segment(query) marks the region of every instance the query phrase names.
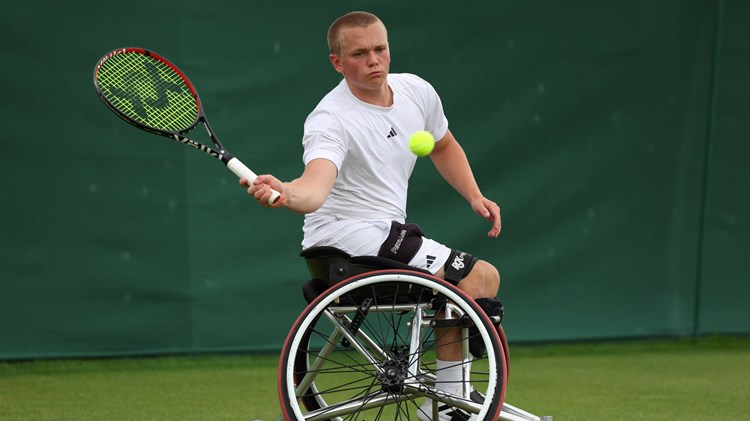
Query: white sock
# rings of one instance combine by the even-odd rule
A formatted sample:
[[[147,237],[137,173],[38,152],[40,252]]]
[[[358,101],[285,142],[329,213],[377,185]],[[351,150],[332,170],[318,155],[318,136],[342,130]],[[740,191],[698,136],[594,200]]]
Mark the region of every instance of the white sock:
[[[463,372],[464,365],[459,361],[443,361],[436,358],[436,387],[437,389],[447,393],[457,393],[463,386],[463,381],[468,381],[471,379],[464,379]],[[469,364],[469,371],[470,369],[470,361]]]

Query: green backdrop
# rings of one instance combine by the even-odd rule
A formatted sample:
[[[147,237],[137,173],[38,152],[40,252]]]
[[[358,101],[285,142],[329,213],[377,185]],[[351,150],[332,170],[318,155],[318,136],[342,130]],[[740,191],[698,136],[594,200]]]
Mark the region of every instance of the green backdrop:
[[[501,204],[504,229],[498,240],[484,237],[489,228],[438,175],[427,159],[419,162],[412,183],[408,215],[432,237],[497,264],[502,274],[501,297],[507,309],[505,327],[511,342],[525,342],[750,333],[750,285],[745,264],[750,255],[749,132],[750,4],[744,0],[530,1],[477,2],[429,1],[397,2],[367,1],[164,1],[98,2],[96,6],[32,0],[15,4],[0,15],[2,116],[0,239],[0,359],[196,352],[276,351],[304,303],[299,289],[307,273],[299,254],[302,216],[258,207],[220,164],[189,148],[129,127],[109,112],[97,98],[92,85],[93,64],[106,52],[125,45],[149,48],[171,59],[186,71],[200,91],[211,124],[230,149],[256,171],[290,179],[302,173],[300,140],[304,118],[339,79],[327,60],[325,31],[334,18],[354,8],[378,13],[389,28],[394,72],[414,72],[431,81],[442,97],[451,128],[465,148],[484,193]]]

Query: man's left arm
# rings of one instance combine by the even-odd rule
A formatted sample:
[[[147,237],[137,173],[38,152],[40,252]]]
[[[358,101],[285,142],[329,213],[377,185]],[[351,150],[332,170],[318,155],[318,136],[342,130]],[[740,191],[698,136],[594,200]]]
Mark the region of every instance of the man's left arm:
[[[500,210],[498,205],[485,197],[481,192],[475,179],[466,155],[463,149],[449,130],[448,130],[443,138],[435,143],[435,148],[429,155],[438,171],[447,182],[468,201],[475,212],[492,223],[492,227],[487,236],[493,238],[499,235],[501,228]]]

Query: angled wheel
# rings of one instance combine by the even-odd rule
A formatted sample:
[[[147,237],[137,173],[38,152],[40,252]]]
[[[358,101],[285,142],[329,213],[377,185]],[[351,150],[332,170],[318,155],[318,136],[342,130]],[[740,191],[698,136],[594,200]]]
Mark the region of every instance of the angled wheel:
[[[473,300],[455,287],[440,279],[416,272],[387,270],[366,273],[339,283],[322,294],[305,309],[294,324],[284,344],[279,369],[279,393],[283,416],[288,420],[430,420],[434,414],[429,408],[446,406],[479,420],[496,420],[502,407],[507,379],[504,344],[494,326]],[[460,376],[453,384],[437,384],[448,378],[438,371],[437,354],[445,355],[447,347],[460,353],[460,358],[447,369],[443,363],[442,368]],[[469,354],[468,337],[470,330],[477,333],[485,345],[486,354],[479,359]],[[453,342],[446,339],[455,336],[459,339]]]

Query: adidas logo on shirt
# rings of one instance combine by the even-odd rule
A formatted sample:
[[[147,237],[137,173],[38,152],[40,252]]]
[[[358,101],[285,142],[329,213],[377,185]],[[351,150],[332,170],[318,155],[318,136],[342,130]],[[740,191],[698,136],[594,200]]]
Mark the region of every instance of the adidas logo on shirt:
[[[389,133],[387,136],[387,138],[392,138],[398,135],[397,134],[394,129],[392,126]]]

